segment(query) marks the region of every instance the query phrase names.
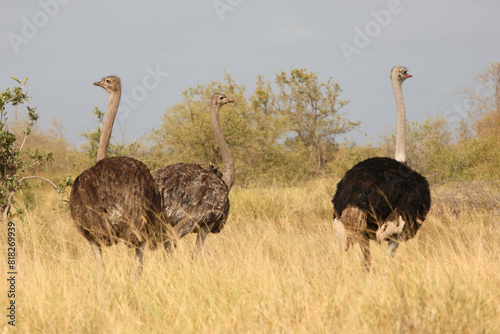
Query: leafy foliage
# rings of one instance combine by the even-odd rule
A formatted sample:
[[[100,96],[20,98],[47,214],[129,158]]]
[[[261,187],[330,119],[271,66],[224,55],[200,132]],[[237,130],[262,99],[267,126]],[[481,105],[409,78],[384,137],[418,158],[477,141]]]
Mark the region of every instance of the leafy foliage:
[[[474,88],[468,87],[463,88],[462,93],[465,94],[464,103],[468,108],[467,113],[469,118],[461,124],[459,140],[445,151],[448,155],[444,169],[447,173],[443,178],[456,178],[468,180],[500,180],[500,62],[492,62],[481,74],[476,77],[478,83]]]
[[[465,103],[468,107],[467,111],[469,118],[469,123],[462,124],[463,127],[471,126],[475,134],[480,138],[486,138],[500,135],[500,62],[492,62],[484,71],[484,72],[476,77],[478,83],[474,88],[470,87],[464,87],[461,93],[465,94]],[[469,136],[463,136],[462,139],[470,138],[470,128],[469,131],[461,131]]]
[[[360,123],[348,121],[340,111],[350,101],[344,100],[339,100],[339,96],[342,91],[339,85],[330,77],[326,83],[320,83],[316,73],[309,72],[305,69],[293,69],[289,74],[283,71],[276,76],[276,83],[279,88],[276,100],[276,109],[289,120],[289,129],[294,135],[287,140],[288,144],[293,147],[298,143],[307,150],[316,163],[315,172],[319,173],[325,166],[329,159],[328,152],[333,152],[336,145],[335,136],[344,134],[358,127]]]
[[[10,210],[13,204],[13,197],[20,187],[22,181],[31,177],[26,176],[27,171],[36,166],[46,166],[47,163],[51,163],[53,159],[52,152],[47,152],[41,153],[38,149],[30,150],[25,149],[24,146],[28,137],[31,133],[32,129],[39,117],[35,107],[27,106],[28,118],[23,131],[24,137],[21,143],[17,145],[18,139],[16,135],[10,131],[7,125],[8,113],[6,109],[8,105],[16,107],[26,102],[30,103],[30,99],[26,92],[23,90],[28,78],[24,78],[23,82],[14,77],[12,78],[21,86],[16,86],[12,90],[8,88],[0,94],[0,170],[1,177],[0,182],[0,205],[5,221],[10,214]]]

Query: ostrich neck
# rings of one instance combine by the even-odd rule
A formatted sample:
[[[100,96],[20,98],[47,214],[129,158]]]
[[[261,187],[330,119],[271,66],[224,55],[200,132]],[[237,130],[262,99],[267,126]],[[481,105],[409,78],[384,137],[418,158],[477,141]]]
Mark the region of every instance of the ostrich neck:
[[[223,135],[219,119],[219,111],[221,106],[212,104],[211,109],[211,120],[216,140],[220,149],[224,165],[223,170],[223,176],[222,178],[230,190],[233,184],[235,176],[235,171],[234,162],[227,143]]]
[[[109,97],[108,104],[108,112],[104,124],[100,141],[98,148],[97,155],[97,161],[103,160],[106,156],[110,141],[112,129],[117,112],[120,101],[121,95],[121,90],[116,92],[112,92]]]
[[[396,160],[402,163],[406,163],[406,118],[405,109],[401,85],[395,78],[393,81],[393,87],[396,100],[397,114],[397,124],[396,145],[395,160]]]

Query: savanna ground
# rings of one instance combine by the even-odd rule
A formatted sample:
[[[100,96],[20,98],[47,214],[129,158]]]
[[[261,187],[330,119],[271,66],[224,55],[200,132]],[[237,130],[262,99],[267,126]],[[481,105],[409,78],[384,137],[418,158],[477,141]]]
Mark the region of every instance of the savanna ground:
[[[343,241],[333,227],[331,198],[338,180],[320,179],[298,187],[235,188],[231,195],[231,210],[228,222],[221,233],[207,238],[203,253],[193,257],[194,236],[185,237],[175,253],[167,256],[162,248],[146,251],[143,278],[137,282],[131,281],[130,274],[134,264],[134,252],[122,244],[104,249],[105,278],[97,282],[94,260],[88,243],[77,231],[64,204],[58,199],[54,191],[44,186],[23,193],[30,205],[26,210],[24,219],[16,219],[17,265],[16,300],[17,315],[15,328],[6,324],[7,282],[0,279],[0,304],[3,310],[2,332],[39,333],[368,333],[500,333],[500,193],[497,185],[490,183],[451,183],[432,186],[433,206],[423,226],[415,238],[401,245],[393,259],[385,257],[386,245],[372,244],[373,264],[371,273],[365,273],[361,267],[362,254],[357,246],[345,253]],[[7,256],[1,256],[2,268],[7,268]],[[6,254],[6,244],[2,243],[2,254]]]
[[[300,68],[276,76],[277,92],[259,76],[256,90],[249,98],[227,73],[222,83],[215,81],[186,89],[181,102],[167,109],[161,126],[152,131],[153,146],[139,149],[139,143],[111,145],[109,155],[130,155],[146,163],[151,170],[177,161],[222,165],[206,113],[206,102],[212,91],[222,91],[239,102],[222,114],[224,133],[233,149],[238,181],[232,191],[229,220],[220,234],[208,236],[203,253],[193,254],[195,236],[186,237],[174,253],[166,255],[163,249],[146,251],[143,277],[135,283],[130,277],[135,261],[134,252],[122,244],[104,249],[105,273],[99,280],[90,246],[76,229],[66,204],[46,182],[25,177],[42,176],[63,188],[85,169],[93,165],[101,129],[81,134],[89,141],[79,150],[69,145],[58,122],[47,134],[33,126],[38,118],[34,108],[28,109],[28,121],[17,122],[17,105],[29,101],[23,82],[14,79],[20,86],[0,93],[0,208],[16,226],[16,327],[8,325],[9,285],[7,222],[1,221],[0,261],[5,275],[0,281],[0,306],[3,310],[0,332],[39,333],[424,333],[500,333],[500,103],[500,63],[495,62],[476,78],[483,90],[464,88],[468,118],[459,122],[454,140],[446,116],[438,116],[407,124],[407,147],[410,166],[426,177],[431,185],[432,207],[417,237],[401,245],[393,258],[386,257],[386,245],[372,244],[372,272],[363,272],[361,251],[357,245],[345,253],[344,239],[333,226],[331,199],[341,176],[356,163],[373,156],[393,156],[396,133],[386,133],[378,145],[332,144],[331,136],[353,130],[360,123],[343,120],[339,111],[348,101],[338,99],[341,87],[333,81],[319,83],[317,75]],[[305,103],[304,96],[311,96],[312,106]],[[297,136],[280,139],[294,130]],[[318,122],[300,122],[312,118]]]

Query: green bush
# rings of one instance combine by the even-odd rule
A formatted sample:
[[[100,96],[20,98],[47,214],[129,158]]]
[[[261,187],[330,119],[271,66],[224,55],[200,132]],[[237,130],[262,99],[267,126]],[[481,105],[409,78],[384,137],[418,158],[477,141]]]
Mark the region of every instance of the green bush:
[[[36,107],[27,106],[27,120],[23,128],[23,132],[24,138],[20,142],[18,137],[10,130],[7,123],[8,117],[8,111],[6,110],[9,105],[16,107],[26,102],[30,103],[30,99],[26,92],[23,90],[28,78],[24,78],[23,82],[14,77],[12,78],[21,86],[15,86],[12,90],[8,88],[4,91],[0,92],[0,172],[1,176],[0,181],[0,208],[5,222],[8,219],[11,209],[14,204],[14,195],[20,190],[22,182],[33,177],[26,175],[28,171],[37,166],[44,167],[52,162],[53,157],[51,152],[40,153],[38,149],[31,150],[26,148],[25,144],[39,116],[36,112]]]

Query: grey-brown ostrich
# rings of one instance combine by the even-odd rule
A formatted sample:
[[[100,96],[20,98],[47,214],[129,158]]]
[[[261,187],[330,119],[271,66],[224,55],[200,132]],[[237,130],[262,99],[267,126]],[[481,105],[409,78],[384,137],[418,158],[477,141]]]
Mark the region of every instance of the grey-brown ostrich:
[[[230,205],[228,196],[234,181],[235,175],[234,162],[227,143],[222,132],[219,120],[219,111],[222,106],[233,101],[216,92],[211,98],[211,120],[216,140],[220,149],[224,165],[222,174],[211,166],[207,169],[196,164],[178,163],[166,166],[155,172],[153,176],[159,188],[163,203],[163,213],[167,223],[173,227],[173,241],[175,246],[177,240],[190,233],[197,233],[196,250],[200,251],[208,233],[219,233],[227,220]],[[164,246],[168,252],[171,243],[167,241]]]
[[[129,246],[135,248],[137,263],[133,275],[140,276],[142,272],[143,254],[146,243],[149,240],[151,248],[155,248],[158,240],[162,238],[165,233],[161,219],[161,198],[148,168],[141,161],[128,157],[105,157],[109,144],[113,125],[117,112],[121,95],[121,82],[117,76],[109,76],[93,84],[103,88],[109,93],[108,112],[103,128],[97,155],[97,164],[81,173],[74,182],[71,192],[69,204],[72,218],[84,236],[89,242],[93,251],[96,264],[98,277],[102,268],[102,260],[101,245],[110,246],[122,240]]]
[[[333,198],[335,224],[342,223],[347,233],[346,251],[352,243],[359,242],[365,259],[364,266],[368,271],[370,266],[370,255],[369,240],[374,239],[380,242],[387,240],[389,244],[389,253],[393,256],[400,242],[412,238],[417,232],[425,218],[430,208],[431,200],[428,182],[424,177],[406,165],[406,147],[405,142],[406,116],[401,86],[404,81],[411,76],[405,67],[395,66],[390,74],[396,99],[397,109],[397,131],[395,160],[390,158],[382,157],[370,158],[359,163],[350,169],[338,184],[336,192]]]

